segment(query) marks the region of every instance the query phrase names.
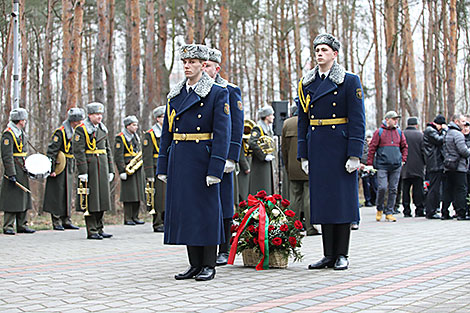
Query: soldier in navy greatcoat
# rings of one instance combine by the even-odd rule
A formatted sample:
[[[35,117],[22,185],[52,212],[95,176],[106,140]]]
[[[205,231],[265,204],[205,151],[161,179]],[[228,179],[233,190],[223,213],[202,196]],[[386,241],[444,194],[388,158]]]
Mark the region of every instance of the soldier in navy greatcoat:
[[[309,175],[311,224],[321,224],[324,256],[320,261],[309,265],[309,269],[318,269],[332,266],[337,270],[347,269],[349,264],[348,255],[351,223],[359,220],[357,167],[359,169],[363,147],[365,131],[365,116],[361,83],[358,76],[348,72],[335,61],[340,47],[339,41],[330,34],[319,34],[314,41],[315,56],[318,65],[304,76],[299,82],[298,89],[300,103],[299,108],[298,137],[298,157],[301,161],[303,170]]]
[[[224,170],[224,175],[220,185],[222,206],[224,222],[224,226],[225,242],[219,246],[219,251],[216,263],[218,266],[227,264],[229,253],[229,243],[231,235],[231,229],[232,219],[234,212],[233,172],[238,161],[241,147],[242,136],[244,127],[244,119],[243,104],[241,100],[241,91],[239,87],[230,83],[219,75],[222,52],[216,49],[209,49],[209,59],[204,71],[219,84],[226,87],[229,92],[229,97],[231,128],[231,132],[229,150]]]
[[[157,177],[161,180],[167,181],[167,187],[164,228],[164,244],[186,245],[190,266],[186,272],[175,275],[176,280],[194,278],[199,281],[214,279],[217,251],[217,245],[225,242],[223,224],[223,215],[220,197],[220,185],[223,175],[229,147],[231,127],[230,118],[229,94],[227,88],[216,83],[203,70],[208,59],[208,49],[205,45],[183,45],[180,50],[180,57],[183,62],[186,79],[178,83],[169,93],[165,119],[162,130],[160,150],[157,162]]]

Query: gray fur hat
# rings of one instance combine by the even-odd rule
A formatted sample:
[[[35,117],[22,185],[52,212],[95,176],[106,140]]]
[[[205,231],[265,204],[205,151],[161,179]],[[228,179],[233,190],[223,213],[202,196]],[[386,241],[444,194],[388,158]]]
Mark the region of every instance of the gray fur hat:
[[[209,59],[209,49],[207,46],[199,44],[186,44],[181,47],[180,46],[179,52],[180,58],[181,60],[186,59],[198,59],[206,61]]]
[[[160,106],[156,108],[153,111],[153,117],[156,118],[161,116],[165,114],[165,106]]]
[[[97,102],[93,102],[86,105],[87,114],[92,114],[99,113],[103,114],[104,112],[104,105],[101,103]]]
[[[209,51],[209,60],[217,63],[221,63],[221,60],[222,54],[220,50],[214,48],[210,48]]]
[[[339,52],[339,50],[341,46],[340,42],[332,35],[327,33],[322,33],[317,36],[313,43],[315,49],[318,45],[325,44],[332,48],[334,51]]]
[[[258,114],[259,118],[264,118],[272,114],[274,114],[274,111],[272,107],[267,105],[259,109]]]
[[[9,120],[12,121],[26,120],[28,119],[28,115],[27,111],[23,108],[16,108],[11,110]]]
[[[83,109],[79,108],[72,108],[67,112],[68,116],[67,120],[70,122],[77,122],[83,120],[85,117],[85,113]]]
[[[138,123],[138,120],[136,116],[134,115],[129,115],[131,116],[127,116],[123,119],[123,123],[125,127],[133,123]]]

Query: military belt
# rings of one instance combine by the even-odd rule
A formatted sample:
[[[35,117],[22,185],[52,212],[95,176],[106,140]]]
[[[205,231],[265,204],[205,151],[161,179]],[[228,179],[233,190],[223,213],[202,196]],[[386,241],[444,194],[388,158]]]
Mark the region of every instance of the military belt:
[[[173,140],[185,141],[189,141],[208,140],[213,139],[213,133],[174,133],[173,136]]]
[[[85,153],[88,154],[105,154],[107,153],[105,149],[96,149],[94,150],[86,150]]]
[[[26,157],[27,153],[23,152],[21,153],[13,153],[13,156],[16,157]]]
[[[153,154],[153,158],[158,158],[158,154]]]
[[[310,125],[315,126],[331,125],[340,124],[344,124],[348,123],[348,118],[345,117],[343,118],[322,119],[311,119],[310,121]]]
[[[137,155],[137,153],[133,152],[135,153],[126,153],[125,152],[124,157],[133,157]]]
[[[73,154],[70,154],[64,153],[65,157],[68,158],[74,158]]]

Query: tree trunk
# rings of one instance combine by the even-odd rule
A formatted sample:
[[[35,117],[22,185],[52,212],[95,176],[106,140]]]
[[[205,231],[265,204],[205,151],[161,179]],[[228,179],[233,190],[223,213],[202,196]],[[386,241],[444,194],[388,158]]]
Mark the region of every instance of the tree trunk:
[[[90,34],[88,34],[88,35],[84,37],[85,41],[84,47],[85,51],[86,62],[87,72],[87,99],[88,103],[94,102],[93,101],[94,97],[93,74],[93,67],[92,52],[91,43],[92,39]]]
[[[308,20],[311,21],[308,25],[309,38],[310,60],[310,68],[313,69],[315,65],[315,52],[313,46],[314,39],[315,39],[318,34],[318,30],[317,26],[319,21],[319,16],[317,6],[318,8],[318,0],[308,0]]]
[[[298,0],[295,0],[294,3],[293,13],[294,23],[294,44],[295,60],[296,78],[297,82],[302,76],[302,68],[301,53],[300,32],[299,12],[298,7]],[[310,0],[309,3],[311,2]]]
[[[44,124],[50,125],[52,115],[52,94],[51,75],[52,59],[51,54],[53,42],[53,33],[52,31],[54,14],[53,11],[55,5],[57,1],[55,0],[47,0],[47,20],[45,30],[45,37],[43,45],[43,69],[42,76],[41,109],[39,110],[40,116],[40,120],[42,120]]]
[[[11,95],[11,80],[12,76],[13,54],[13,34],[12,30],[13,20],[12,18],[10,21],[6,38],[7,38],[4,51],[3,52],[3,60],[2,78],[1,76],[3,86],[2,93],[4,88],[5,99],[3,109],[2,122],[2,128],[3,130],[8,122],[9,116],[11,109],[12,104]],[[6,79],[5,76],[5,68],[6,70]]]
[[[198,0],[195,9],[195,32],[194,37],[195,43],[204,44],[205,34],[205,29],[204,8],[204,0]]]
[[[255,69],[256,70],[252,71],[254,76],[253,82],[254,86],[254,97],[255,105],[254,110],[256,111],[260,105],[260,91],[258,77],[258,72],[260,71],[260,67],[259,46],[259,23],[260,22],[256,21],[255,30],[256,28],[255,35],[254,50],[255,62]],[[252,111],[252,114],[256,113]],[[249,77],[246,78],[249,79]]]
[[[186,43],[190,44],[194,42],[195,37],[194,39],[195,17],[195,1],[197,0],[187,0],[187,7],[186,14],[187,18],[186,25],[186,35],[185,40],[186,38]]]
[[[287,69],[286,60],[286,55],[287,25],[287,20],[285,14],[285,0],[280,0],[280,14],[279,18],[280,26],[279,24],[278,44],[279,70],[280,78],[279,76],[280,98],[282,100],[287,100],[289,94],[288,89],[290,88],[289,83],[289,77]]]
[[[67,100],[69,92],[68,84],[67,82],[69,74],[71,61],[72,57],[71,47],[71,43],[73,23],[73,0],[62,0],[62,34],[63,40],[62,63],[62,84],[61,101],[60,118],[64,120],[66,115],[67,109]]]
[[[167,68],[165,63],[166,51],[167,37],[166,0],[159,0],[158,3],[158,39],[156,57],[156,106],[165,105],[166,94],[169,92],[169,72]]]
[[[406,58],[406,67],[407,71],[405,73],[406,78],[409,80],[409,84],[411,89],[411,98],[408,106],[410,115],[415,116],[419,116],[418,105],[418,97],[415,67],[413,41],[412,37],[410,17],[409,13],[408,0],[402,0],[402,4],[404,15],[403,48],[403,53]]]
[[[106,10],[107,0],[97,0],[98,28],[97,41],[95,45],[95,52],[93,66],[93,87],[94,101],[104,103],[105,98],[104,91],[103,67],[106,50],[108,31],[108,22],[106,14]]]
[[[397,0],[390,0],[385,2],[385,29],[386,49],[387,63],[386,67],[387,85],[387,96],[386,101],[387,111],[396,110],[397,100],[397,90],[396,86],[397,80],[397,70],[396,66],[397,62],[397,30],[396,26],[397,22]]]
[[[129,21],[130,41],[130,74],[131,84],[126,99],[126,107],[125,109],[126,115],[135,115],[140,118],[140,47],[140,17],[139,0],[129,0],[130,17]]]
[[[377,15],[376,0],[371,0],[373,1],[369,2],[372,16],[373,30],[373,40],[375,48],[374,76],[375,86],[375,95],[376,117],[376,127],[380,126],[382,119],[384,115],[383,108],[382,96],[383,92],[382,85],[382,74],[380,60],[379,45],[377,25]]]
[[[144,88],[145,96],[144,107],[143,105],[142,112],[141,129],[147,129],[149,126],[149,117],[151,114],[151,110],[156,107],[155,94],[156,91],[154,58],[155,52],[155,6],[153,0],[147,0],[147,16],[145,58],[145,84]]]
[[[220,75],[230,80],[233,78],[229,77],[227,72],[229,60],[230,55],[228,51],[229,41],[229,31],[228,27],[229,17],[229,12],[226,0],[222,0],[219,5],[220,17],[221,26],[220,27],[219,48],[222,53]]]
[[[26,28],[25,17],[25,0],[19,0],[19,30],[21,39],[20,43],[21,51],[21,66],[20,89],[21,87],[19,102],[19,107],[27,108],[27,102],[26,104],[27,94],[28,60],[29,60],[28,55],[28,40]]]
[[[446,66],[447,72],[447,100],[448,116],[452,116],[455,112],[455,99],[456,79],[457,49],[458,45],[457,34],[457,0],[450,0],[449,7],[449,34],[448,38],[449,56],[448,62]]]

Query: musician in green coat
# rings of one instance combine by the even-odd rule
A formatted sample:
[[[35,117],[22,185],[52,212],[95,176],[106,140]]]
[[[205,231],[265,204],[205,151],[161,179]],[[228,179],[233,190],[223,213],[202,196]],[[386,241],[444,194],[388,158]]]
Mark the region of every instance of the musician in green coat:
[[[26,146],[27,140],[24,131],[29,113],[21,107],[11,110],[8,124],[2,135],[1,142],[1,155],[4,167],[4,176],[2,180],[0,195],[0,211],[4,211],[3,233],[9,235],[15,235],[14,227],[16,219],[16,228],[18,233],[34,233],[35,231],[27,227],[27,210],[32,208],[31,195],[25,190],[29,189],[29,183],[28,176],[24,168],[24,163],[27,151]]]
[[[51,159],[52,165],[51,174],[47,179],[43,207],[43,211],[51,213],[52,222],[54,230],[62,231],[65,229],[78,229],[80,228],[72,224],[71,217],[74,168],[75,166],[71,146],[74,128],[83,122],[85,114],[82,108],[71,108],[68,112],[68,118],[54,132],[48,147],[47,156]],[[64,162],[65,166],[60,173],[57,172],[61,166],[60,161]]]

